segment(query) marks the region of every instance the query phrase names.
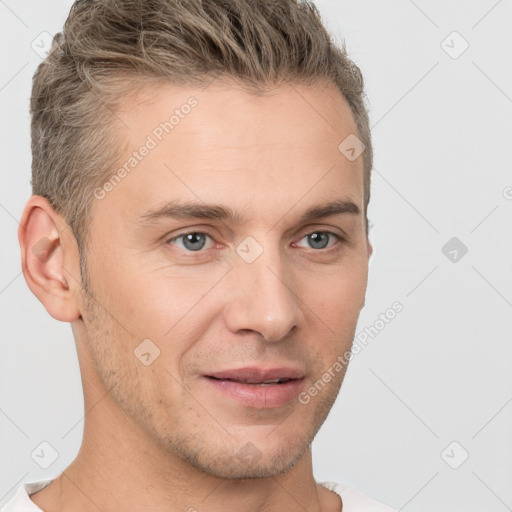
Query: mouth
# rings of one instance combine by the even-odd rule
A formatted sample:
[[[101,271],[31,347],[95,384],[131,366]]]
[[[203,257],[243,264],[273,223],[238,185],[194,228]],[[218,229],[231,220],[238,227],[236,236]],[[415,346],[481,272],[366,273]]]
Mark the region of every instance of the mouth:
[[[281,407],[295,398],[303,388],[305,377],[303,372],[297,369],[285,367],[267,369],[252,367],[222,371],[203,375],[212,388],[225,397],[242,405],[260,409]]]
[[[236,382],[242,384],[254,385],[261,386],[266,386],[278,384],[282,384],[294,379],[284,378],[278,378],[270,380],[262,381],[252,381],[236,379],[226,379],[209,376],[206,377],[220,381],[225,381]]]

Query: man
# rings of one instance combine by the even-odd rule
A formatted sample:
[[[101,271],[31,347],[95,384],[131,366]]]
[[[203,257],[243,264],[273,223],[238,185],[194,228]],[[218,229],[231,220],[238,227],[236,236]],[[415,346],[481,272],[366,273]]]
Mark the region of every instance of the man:
[[[360,71],[342,49],[333,46],[313,5],[292,0],[186,0],[77,0],[51,52],[34,77],[32,100],[33,194],[24,208],[19,235],[24,275],[30,288],[54,318],[72,324],[82,376],[85,408],[83,444],[73,463],[55,479],[22,485],[3,511],[225,511],[391,511],[388,507],[345,485],[314,481],[310,444],[334,403],[344,377],[357,320],[364,301],[371,248],[366,220],[372,162],[371,140]]]

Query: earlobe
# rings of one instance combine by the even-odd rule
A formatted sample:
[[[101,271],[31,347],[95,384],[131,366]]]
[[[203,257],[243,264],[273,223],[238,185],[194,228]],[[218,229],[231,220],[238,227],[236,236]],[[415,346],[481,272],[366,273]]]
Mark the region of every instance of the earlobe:
[[[66,229],[67,225],[59,214],[55,211],[46,198],[33,195],[27,203],[23,212],[18,232],[21,254],[21,260],[23,273],[28,286],[40,301],[51,316],[61,321],[70,322],[80,317],[76,301],[76,288],[80,287],[79,278],[75,281],[68,277],[69,271],[66,266],[75,267],[68,262],[73,261],[78,255],[68,253],[74,251],[69,245],[64,243],[62,234]]]

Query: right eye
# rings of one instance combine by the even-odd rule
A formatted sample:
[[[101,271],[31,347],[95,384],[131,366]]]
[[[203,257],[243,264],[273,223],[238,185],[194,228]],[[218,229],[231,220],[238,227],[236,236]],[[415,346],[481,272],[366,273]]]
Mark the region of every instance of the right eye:
[[[170,239],[166,242],[177,246],[181,249],[191,252],[198,252],[205,248],[205,246],[207,243],[207,239],[210,239],[212,243],[213,241],[208,234],[200,232],[190,232],[181,234]]]

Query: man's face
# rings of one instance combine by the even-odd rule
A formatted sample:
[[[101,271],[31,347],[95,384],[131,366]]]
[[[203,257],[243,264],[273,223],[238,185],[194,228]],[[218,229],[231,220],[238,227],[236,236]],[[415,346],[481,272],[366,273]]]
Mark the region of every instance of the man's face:
[[[349,134],[358,133],[348,105],[333,85],[281,87],[266,96],[255,96],[237,87],[214,84],[205,90],[167,86],[150,90],[145,96],[125,100],[116,131],[126,143],[125,154],[113,169],[113,174],[133,157],[119,181],[96,192],[87,258],[88,282],[91,296],[86,295],[82,313],[87,335],[86,345],[101,380],[120,409],[147,434],[145,440],[211,474],[231,479],[277,475],[291,468],[305,452],[329,412],[343,380],[345,369],[331,371],[338,357],[350,348],[365,293],[370,250],[363,221],[363,156],[351,161],[337,148]],[[297,398],[330,370],[330,374],[307,403]],[[305,213],[333,202],[338,206],[333,210],[304,217]],[[187,215],[175,215],[184,203],[202,208],[203,214],[189,209]],[[204,213],[211,207],[235,213],[236,217]],[[260,384],[275,377],[294,378],[284,383]],[[178,108],[172,129],[164,124]]]

